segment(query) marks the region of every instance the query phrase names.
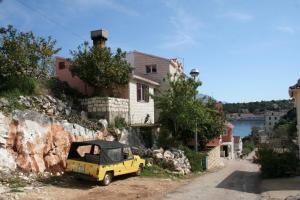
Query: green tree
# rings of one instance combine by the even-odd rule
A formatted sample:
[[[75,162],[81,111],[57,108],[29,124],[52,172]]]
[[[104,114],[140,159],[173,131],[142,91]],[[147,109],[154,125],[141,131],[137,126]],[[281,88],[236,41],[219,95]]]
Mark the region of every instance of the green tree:
[[[53,69],[53,55],[57,53],[60,49],[55,48],[56,41],[51,39],[51,37],[45,38],[41,37],[37,37],[31,32],[20,32],[16,30],[13,26],[9,25],[6,27],[1,27],[0,30],[0,78],[9,79],[12,77],[29,77],[38,79],[47,77]]]
[[[70,68],[72,74],[77,76],[90,85],[100,89],[109,88],[115,89],[119,85],[126,85],[129,81],[132,69],[129,64],[125,59],[125,52],[118,48],[115,54],[112,53],[110,48],[101,48],[97,46],[90,47],[86,41],[84,44],[79,46],[77,50],[71,52],[73,56],[72,60],[72,64]]]
[[[187,138],[191,138],[196,128],[196,122],[197,124],[197,132],[200,139],[205,142],[223,133],[224,121],[222,115],[216,110],[215,103],[211,100],[206,104],[200,99],[194,99],[194,96],[197,95],[197,89],[201,84],[201,82],[181,76],[177,79],[173,80],[169,77],[170,88],[166,91],[155,96],[154,97],[156,103],[156,107],[160,110],[159,120],[163,129],[168,130],[171,136],[172,137],[164,137],[169,139],[170,141],[180,143],[184,142]]]

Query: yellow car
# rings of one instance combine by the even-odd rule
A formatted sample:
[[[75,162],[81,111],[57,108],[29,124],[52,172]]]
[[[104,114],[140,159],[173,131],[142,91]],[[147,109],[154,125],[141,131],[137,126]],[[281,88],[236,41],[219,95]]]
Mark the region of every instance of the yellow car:
[[[145,160],[140,158],[139,156],[133,155],[130,147],[115,141],[93,140],[94,141],[77,142],[73,142],[70,149],[67,161],[67,165],[66,170],[68,172],[74,173],[82,178],[89,178],[95,179],[102,182],[105,186],[110,184],[114,176],[117,176],[131,173],[135,173],[136,175],[140,175],[145,165]]]

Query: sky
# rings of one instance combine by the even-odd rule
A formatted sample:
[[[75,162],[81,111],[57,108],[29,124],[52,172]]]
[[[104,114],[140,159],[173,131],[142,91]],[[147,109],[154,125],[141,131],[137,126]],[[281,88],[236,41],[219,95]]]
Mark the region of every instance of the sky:
[[[0,0],[0,26],[11,24],[21,31],[31,31],[40,36],[51,36],[57,40],[57,47],[63,48],[57,55],[66,57],[70,57],[70,51],[85,41],[90,41],[90,31],[102,28],[110,32],[107,45],[114,50],[119,47],[123,50],[128,51],[135,50],[168,58],[180,58],[184,64],[184,70],[187,75],[193,67],[200,71],[199,79],[204,83],[199,89],[200,93],[209,95],[220,101],[231,102],[243,102],[280,99],[288,99],[288,87],[296,83],[300,76],[300,0],[161,0],[25,0]]]

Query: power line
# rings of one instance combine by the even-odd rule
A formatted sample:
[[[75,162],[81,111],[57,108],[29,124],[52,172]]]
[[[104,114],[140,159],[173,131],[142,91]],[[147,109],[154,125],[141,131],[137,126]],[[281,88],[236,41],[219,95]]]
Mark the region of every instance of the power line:
[[[31,6],[30,6],[26,4],[20,0],[16,0],[17,2],[28,9],[29,9],[37,13],[49,22],[55,24],[53,25],[61,26],[59,27],[66,31],[67,31],[74,36],[82,40],[86,40],[85,39],[81,37],[81,36],[76,33],[71,31],[71,30],[67,29],[69,28],[65,26],[50,18],[40,10]],[[0,0],[1,3],[2,0]]]

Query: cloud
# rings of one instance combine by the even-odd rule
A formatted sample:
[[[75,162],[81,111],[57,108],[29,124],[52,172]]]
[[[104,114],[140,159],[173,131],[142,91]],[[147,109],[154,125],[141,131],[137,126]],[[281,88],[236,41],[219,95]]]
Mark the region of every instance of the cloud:
[[[230,12],[223,14],[222,17],[228,18],[238,21],[245,22],[252,21],[254,18],[255,17],[251,15],[246,13],[236,12]]]
[[[162,48],[166,48],[166,49],[183,47],[195,44],[196,43],[195,38],[195,36],[202,24],[200,21],[185,10],[184,10],[182,6],[178,5],[178,2],[174,1],[165,1],[165,5],[172,11],[172,13],[169,18],[169,21],[172,27],[170,34],[169,34],[165,37],[163,43],[159,46]]]
[[[115,11],[128,15],[133,16],[139,16],[139,13],[135,10],[124,5],[120,3],[121,1],[105,0],[74,0],[70,1],[67,1],[70,6],[75,6],[80,9],[84,9],[103,8],[108,8]]]
[[[276,29],[281,32],[287,33],[290,34],[294,34],[296,32],[294,28],[289,26],[278,26]]]

